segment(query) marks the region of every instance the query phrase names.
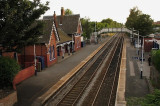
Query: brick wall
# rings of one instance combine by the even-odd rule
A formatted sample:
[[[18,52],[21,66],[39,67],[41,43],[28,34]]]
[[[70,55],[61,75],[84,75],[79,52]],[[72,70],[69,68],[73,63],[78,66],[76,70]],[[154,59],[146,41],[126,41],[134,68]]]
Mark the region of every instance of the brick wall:
[[[1,54],[3,55],[1,56],[7,57],[14,58],[14,52],[5,52]]]
[[[16,91],[16,84],[17,84],[30,77],[34,75],[35,71],[34,66],[31,66],[27,68],[23,70],[22,70],[17,74],[13,80],[13,87]]]
[[[15,90],[14,92],[10,94],[6,97],[2,99],[0,99],[0,106],[13,106],[17,101],[17,92]]]
[[[56,63],[57,61],[57,57],[51,61],[50,60],[50,56],[51,55],[47,54],[47,67],[48,67]]]
[[[144,38],[144,51],[146,52],[150,52],[153,46],[153,43],[152,38]]]
[[[146,52],[150,52],[152,50],[153,46],[153,40],[154,38],[144,38],[144,51]],[[160,40],[160,38],[156,38],[158,40]]]
[[[47,47],[47,51],[49,51],[50,46],[54,46],[54,49],[55,59],[54,59],[50,61],[50,57],[49,59],[50,55],[49,53],[47,53],[46,58],[46,63],[47,67],[48,67],[56,63],[57,61],[57,53],[56,42],[56,38],[53,32],[52,34],[49,45]]]
[[[77,51],[81,48],[81,36],[75,36],[75,41],[74,50]]]
[[[78,26],[77,33],[81,34],[82,32],[80,22],[79,22]]]

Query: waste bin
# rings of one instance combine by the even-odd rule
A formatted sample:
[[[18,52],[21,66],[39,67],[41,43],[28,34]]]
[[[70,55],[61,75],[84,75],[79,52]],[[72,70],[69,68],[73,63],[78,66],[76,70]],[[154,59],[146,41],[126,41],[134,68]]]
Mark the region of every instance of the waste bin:
[[[37,62],[37,63],[36,67],[38,72],[41,72],[41,62]]]
[[[84,47],[85,46],[85,42],[83,42],[85,41],[81,42],[81,47]]]
[[[40,63],[41,61],[41,69],[43,70],[45,67],[44,57],[42,56],[36,56],[36,57],[39,61]]]

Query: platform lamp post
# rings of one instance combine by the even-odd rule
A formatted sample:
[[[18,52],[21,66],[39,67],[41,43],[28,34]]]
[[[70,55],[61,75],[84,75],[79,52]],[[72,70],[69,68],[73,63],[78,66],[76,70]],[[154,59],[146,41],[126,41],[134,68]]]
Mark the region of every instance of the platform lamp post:
[[[143,55],[144,43],[144,36],[142,36],[142,54],[141,54],[142,56],[141,60],[142,58],[141,67],[140,78],[143,79]]]
[[[97,36],[98,36],[98,30],[96,30],[96,24],[97,24],[97,22],[95,22],[95,44],[97,44]],[[96,32],[97,31],[97,33]],[[97,35],[96,35],[97,34]]]
[[[140,34],[139,36],[139,30],[138,32],[138,48],[137,53],[139,56],[139,38]]]

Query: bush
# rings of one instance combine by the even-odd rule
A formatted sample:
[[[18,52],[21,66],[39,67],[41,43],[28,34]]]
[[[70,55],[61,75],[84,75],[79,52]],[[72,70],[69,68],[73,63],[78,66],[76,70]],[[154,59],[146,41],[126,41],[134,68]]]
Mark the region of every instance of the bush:
[[[127,106],[160,106],[160,90],[159,89],[155,89],[153,93],[154,94],[149,94],[144,97],[138,97],[140,98],[136,97],[131,97],[126,99],[127,101]]]
[[[159,89],[155,89],[154,93],[152,94],[148,94],[145,98],[141,104],[143,106],[160,106],[160,90]]]
[[[12,82],[16,74],[19,72],[20,68],[20,67],[16,61],[17,60],[12,59],[8,57],[0,57],[0,89],[9,88],[7,87],[12,87]]]
[[[160,71],[160,50],[152,50],[151,53],[152,57],[150,58],[152,58],[152,62],[157,70]]]

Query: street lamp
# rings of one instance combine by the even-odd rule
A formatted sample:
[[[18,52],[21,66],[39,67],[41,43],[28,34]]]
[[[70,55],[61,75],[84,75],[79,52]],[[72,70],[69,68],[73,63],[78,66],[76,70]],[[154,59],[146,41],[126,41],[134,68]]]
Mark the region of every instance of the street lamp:
[[[138,33],[138,49],[137,53],[139,56],[139,30]]]

